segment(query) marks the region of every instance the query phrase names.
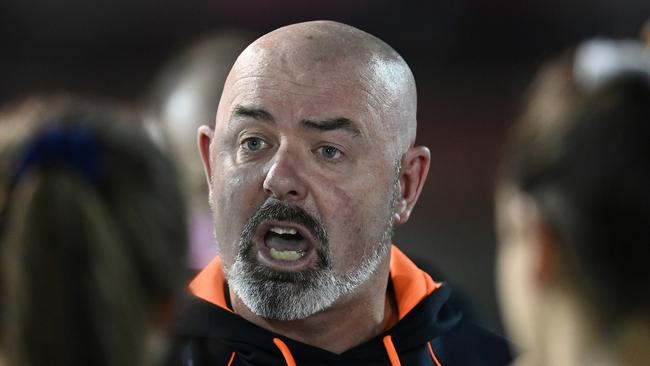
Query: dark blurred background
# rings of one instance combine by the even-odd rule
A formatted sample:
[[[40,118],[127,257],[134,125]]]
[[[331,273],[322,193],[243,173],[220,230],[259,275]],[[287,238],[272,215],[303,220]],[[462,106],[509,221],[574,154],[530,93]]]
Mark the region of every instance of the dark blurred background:
[[[446,0],[434,1],[344,0],[315,1],[285,0],[186,1],[84,0],[53,1],[39,0],[3,0],[0,6],[0,104],[36,92],[61,90],[120,100],[136,107],[140,104],[155,75],[167,60],[198,37],[212,31],[244,29],[259,35],[283,25],[306,20],[327,19],[342,21],[376,35],[394,47],[409,63],[415,75],[419,91],[419,142],[432,148],[432,165],[427,184],[410,222],[398,230],[396,241],[409,254],[433,265],[471,300],[477,314],[491,329],[500,330],[493,280],[495,236],[492,226],[492,181],[500,144],[508,125],[512,122],[525,87],[544,60],[590,36],[636,37],[646,19],[650,17],[650,0],[620,1],[595,0],[587,1]]]

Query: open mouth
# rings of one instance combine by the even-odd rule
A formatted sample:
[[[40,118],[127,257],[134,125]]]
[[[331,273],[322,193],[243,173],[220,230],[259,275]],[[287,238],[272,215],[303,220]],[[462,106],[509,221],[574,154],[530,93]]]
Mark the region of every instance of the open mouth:
[[[265,222],[258,227],[255,240],[258,253],[258,258],[263,264],[276,270],[285,271],[298,271],[309,268],[314,263],[316,248],[316,241],[308,229],[299,224],[289,222],[272,221]]]
[[[272,226],[265,236],[264,241],[269,250],[271,257],[278,260],[291,261],[295,261],[301,258],[306,253],[307,246],[304,238],[296,229],[278,226]]]

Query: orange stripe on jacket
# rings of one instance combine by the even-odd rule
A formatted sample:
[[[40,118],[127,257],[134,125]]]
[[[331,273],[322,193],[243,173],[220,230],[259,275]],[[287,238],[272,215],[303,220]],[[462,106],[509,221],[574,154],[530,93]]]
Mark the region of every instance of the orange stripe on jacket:
[[[189,286],[190,290],[195,296],[214,304],[233,313],[233,310],[228,307],[224,290],[225,279],[225,275],[222,268],[220,257],[216,256],[194,279]]]
[[[288,347],[283,341],[278,338],[273,338],[273,343],[277,346],[284,358],[287,365],[288,366],[296,366],[295,360],[294,359]]]
[[[390,273],[391,279],[398,309],[398,316],[400,320],[425,298],[442,285],[436,282],[425,272],[421,270],[403,253],[393,244],[391,248]],[[201,271],[189,285],[190,290],[194,295],[231,312],[233,310],[228,308],[224,289],[225,277],[221,263],[221,259],[217,256]]]
[[[390,274],[394,292],[398,308],[398,319],[402,319],[406,315],[425,298],[442,285],[436,282],[425,272],[420,269],[402,252],[397,247],[393,245],[391,249]]]
[[[401,362],[400,361],[396,350],[392,341],[392,336],[388,335],[383,338],[383,340],[384,346],[387,352],[391,365],[392,366],[401,366]]]
[[[231,366],[234,360],[236,354],[237,353],[233,352],[228,362],[227,366]]]
[[[432,348],[431,343],[432,342],[427,342],[428,348],[429,351],[432,358],[436,365],[437,366],[442,366],[435,354]]]

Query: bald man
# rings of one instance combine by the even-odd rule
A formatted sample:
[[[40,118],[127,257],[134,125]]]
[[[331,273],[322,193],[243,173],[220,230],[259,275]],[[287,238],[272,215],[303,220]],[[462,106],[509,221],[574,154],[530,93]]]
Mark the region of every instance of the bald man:
[[[326,20],[289,25],[262,36],[241,53],[227,77],[213,127],[203,126],[198,131],[199,148],[210,189],[209,197],[219,255],[190,283],[192,297],[183,312],[177,330],[176,361],[183,365],[466,365],[501,365],[509,363],[509,353],[502,339],[462,321],[462,316],[447,305],[450,289],[419,269],[391,242],[394,226],[407,223],[428,174],[430,155],[428,148],[416,145],[416,88],[412,73],[402,57],[381,40],[355,28]]]

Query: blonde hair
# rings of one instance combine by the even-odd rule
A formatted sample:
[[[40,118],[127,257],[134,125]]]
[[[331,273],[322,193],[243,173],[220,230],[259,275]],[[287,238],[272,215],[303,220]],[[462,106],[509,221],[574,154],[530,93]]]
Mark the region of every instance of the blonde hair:
[[[183,277],[186,232],[183,205],[173,165],[143,134],[137,122],[126,121],[112,109],[85,104],[68,108],[38,129],[33,138],[23,143],[23,149],[13,151],[9,172],[2,175],[9,193],[5,202],[0,235],[2,270],[3,351],[8,365],[136,365],[145,363],[145,340],[154,323],[152,311],[156,305],[171,298]],[[56,149],[36,151],[43,141],[62,149],[73,142],[76,133],[87,137],[86,145],[76,147],[73,153],[91,161],[91,169],[75,163],[76,156],[57,156]]]

